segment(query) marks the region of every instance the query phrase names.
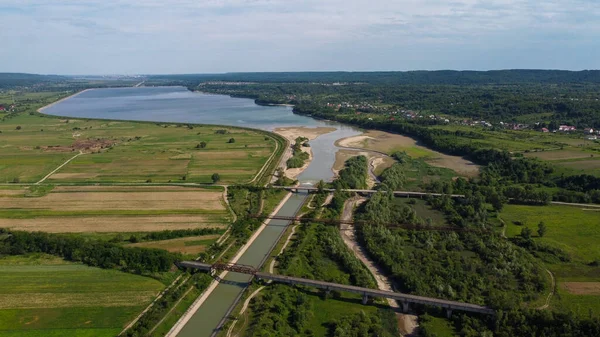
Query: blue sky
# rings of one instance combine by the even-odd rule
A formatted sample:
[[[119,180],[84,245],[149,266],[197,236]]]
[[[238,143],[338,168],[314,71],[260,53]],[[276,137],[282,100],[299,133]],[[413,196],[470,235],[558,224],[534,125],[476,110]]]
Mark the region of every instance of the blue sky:
[[[399,70],[470,69],[477,70],[522,68],[579,70],[600,68],[600,0],[590,0],[292,0],[0,0],[0,72],[22,72],[64,74],[137,74],[160,73],[203,73],[253,71]]]

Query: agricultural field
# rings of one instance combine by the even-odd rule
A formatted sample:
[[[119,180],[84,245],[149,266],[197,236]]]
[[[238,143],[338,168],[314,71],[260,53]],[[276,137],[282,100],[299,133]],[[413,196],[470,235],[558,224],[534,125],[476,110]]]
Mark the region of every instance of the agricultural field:
[[[116,336],[128,322],[135,318],[165,286],[161,283],[153,279],[112,270],[107,270],[89,267],[80,264],[70,263],[58,258],[46,255],[0,257],[0,337],[26,336]]]
[[[192,255],[196,255],[204,251],[220,237],[220,235],[217,234],[213,235],[196,236],[156,241],[151,241],[131,244],[125,245],[129,247],[135,247],[154,248],[166,250],[170,252],[175,252]]]
[[[230,215],[225,207],[222,187],[206,188],[167,186],[59,186],[55,187],[47,186],[41,187],[13,187],[0,189],[0,227],[17,230],[40,231],[60,233],[86,233],[145,232],[180,229],[189,229],[207,227],[225,227],[230,220]]]
[[[69,159],[78,156],[47,178],[47,182],[182,182],[213,183],[211,176],[216,173],[220,174],[220,183],[241,183],[250,181],[262,168],[275,150],[276,140],[262,132],[227,127],[209,126],[184,126],[171,124],[65,119],[23,113],[0,122],[0,183],[15,182],[27,183],[38,182]]]

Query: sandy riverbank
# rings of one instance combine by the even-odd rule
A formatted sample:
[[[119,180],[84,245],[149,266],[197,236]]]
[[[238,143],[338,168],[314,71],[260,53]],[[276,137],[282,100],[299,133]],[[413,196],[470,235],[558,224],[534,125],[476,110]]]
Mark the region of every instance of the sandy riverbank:
[[[87,89],[80,91],[71,95],[54,102],[47,105],[38,109],[37,112],[42,113],[43,113],[43,110],[62,102],[66,100],[74,97],[88,91],[92,90],[94,89]]]
[[[479,166],[468,160],[462,157],[447,155],[431,149],[419,144],[417,140],[413,138],[397,134],[373,130],[369,130],[360,135],[346,138],[336,141],[335,145],[341,147],[370,150],[382,153],[392,154],[397,151],[403,151],[413,158],[422,158],[429,164],[436,167],[442,167],[452,169],[460,175],[469,177],[479,175]]]
[[[302,127],[279,127],[272,131],[284,137],[289,141],[290,145],[294,144],[296,138],[301,137],[305,137],[310,141],[322,135],[335,131],[337,128],[329,127],[318,127],[314,128]],[[312,160],[313,156],[311,147],[303,147],[302,150],[307,153],[308,153],[309,157],[303,166],[299,168],[287,169],[286,162],[292,155],[291,145],[285,152],[280,162],[280,167],[284,169],[286,176],[291,179],[296,179],[309,165]]]

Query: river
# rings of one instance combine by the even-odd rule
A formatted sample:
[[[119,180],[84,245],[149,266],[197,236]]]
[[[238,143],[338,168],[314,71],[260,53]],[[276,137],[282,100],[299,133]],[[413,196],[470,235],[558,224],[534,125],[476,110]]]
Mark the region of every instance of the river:
[[[335,140],[360,134],[356,129],[338,123],[316,120],[309,117],[292,114],[292,107],[280,106],[258,106],[251,99],[232,98],[228,96],[197,93],[191,92],[182,87],[140,87],[138,88],[99,89],[89,90],[45,108],[42,112],[48,114],[68,117],[186,123],[211,124],[250,127],[270,131],[278,127],[317,127],[322,126],[335,127],[336,131],[320,136],[310,142],[313,153],[313,159],[309,166],[298,178],[301,183],[308,184],[322,179],[326,181],[331,180],[333,176],[332,168],[335,161],[335,154],[338,149],[334,144]],[[231,305],[242,291],[249,279],[248,275],[228,273],[224,280],[216,287],[177,335],[181,337],[207,337],[211,335]],[[237,262],[257,267],[265,258],[288,224],[288,221],[272,220],[264,229]],[[306,196],[294,193],[276,214],[280,216],[294,216],[304,201]]]

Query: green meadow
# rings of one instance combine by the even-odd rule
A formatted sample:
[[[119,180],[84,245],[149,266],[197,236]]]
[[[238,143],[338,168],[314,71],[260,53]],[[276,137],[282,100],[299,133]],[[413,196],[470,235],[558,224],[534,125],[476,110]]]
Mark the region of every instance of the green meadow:
[[[63,119],[21,113],[0,123],[0,182],[36,182],[80,152],[85,154],[76,158],[48,178],[48,182],[185,182],[212,183],[211,177],[215,172],[220,175],[222,183],[241,183],[250,181],[269,159],[276,146],[276,139],[260,131],[214,126],[187,126],[171,124],[131,122],[117,122],[93,120]]]
[[[79,264],[69,263],[58,258],[46,255],[25,255],[0,258],[0,336],[116,336],[128,322],[135,318],[144,307],[148,305],[164,286],[161,282],[145,277],[124,273],[114,270],[107,270],[89,267]]]

